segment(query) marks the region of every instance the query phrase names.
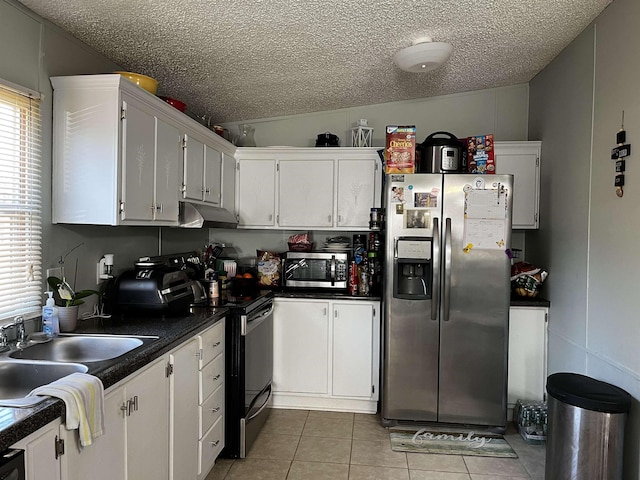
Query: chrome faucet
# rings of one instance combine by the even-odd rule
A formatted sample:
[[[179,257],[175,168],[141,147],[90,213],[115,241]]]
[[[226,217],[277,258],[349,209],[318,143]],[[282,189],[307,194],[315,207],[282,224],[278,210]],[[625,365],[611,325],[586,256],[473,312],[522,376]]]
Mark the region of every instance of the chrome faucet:
[[[24,320],[22,316],[18,316],[14,318],[14,323],[16,331],[16,347],[21,348],[25,347],[28,343],[26,340],[26,333],[24,324]]]
[[[4,325],[0,326],[0,352],[3,352],[9,350],[10,348],[6,331],[9,328],[15,327],[14,326],[13,324],[7,324],[9,325]]]

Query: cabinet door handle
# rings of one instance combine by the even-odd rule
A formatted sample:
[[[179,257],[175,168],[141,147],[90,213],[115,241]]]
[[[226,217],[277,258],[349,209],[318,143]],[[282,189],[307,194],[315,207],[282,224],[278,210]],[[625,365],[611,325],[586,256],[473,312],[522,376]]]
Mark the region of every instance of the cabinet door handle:
[[[214,413],[218,413],[216,412],[220,411],[221,407],[214,407],[216,408],[212,408],[211,411]]]
[[[129,406],[129,401],[126,401],[128,402],[122,404],[120,407],[120,409],[123,413],[123,417],[126,417],[128,414]]]
[[[215,440],[217,441],[211,441],[209,442],[212,447],[216,447],[220,442],[220,440]]]
[[[133,409],[133,402],[130,398],[128,401],[127,399],[127,416],[131,416]]]
[[[136,396],[134,396],[132,402],[134,411],[138,411],[138,397]]]
[[[221,345],[221,342],[219,341],[215,343],[211,346],[214,348],[215,348]]]
[[[221,377],[221,374],[216,374],[218,375],[213,376],[213,380],[216,381]]]
[[[156,205],[156,211],[162,213],[163,211],[163,204],[161,203]]]

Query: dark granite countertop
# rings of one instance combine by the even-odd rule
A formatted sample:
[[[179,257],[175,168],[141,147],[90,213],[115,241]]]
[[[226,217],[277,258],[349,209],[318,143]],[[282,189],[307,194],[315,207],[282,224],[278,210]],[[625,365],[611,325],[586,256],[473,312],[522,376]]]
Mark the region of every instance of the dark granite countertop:
[[[116,361],[88,363],[89,373],[98,377],[106,389],[153,361],[224,317],[229,311],[225,308],[214,308],[210,309],[199,309],[199,312],[182,317],[144,318],[109,319],[100,321],[90,320],[81,321],[74,333],[79,334],[112,334],[146,336],[159,336],[157,340],[142,346],[120,357]],[[13,444],[59,417],[64,416],[65,406],[61,400],[50,398],[30,408],[14,408],[0,407],[0,452]]]
[[[274,294],[276,298],[322,299],[333,300],[351,300],[360,301],[364,300],[379,301],[383,299],[379,296],[355,296],[351,295],[347,292],[339,291],[333,291],[325,289],[302,289],[298,290],[275,290]],[[550,307],[550,301],[540,297],[522,297],[515,295],[511,296],[510,306],[515,307]]]
[[[546,299],[539,297],[523,297],[512,295],[510,305],[513,307],[550,307],[550,301]]]
[[[312,299],[341,300],[353,300],[360,301],[364,300],[373,301],[381,301],[381,296],[367,296],[351,295],[345,291],[333,291],[325,289],[302,289],[298,290],[290,290],[286,291],[282,290],[273,291],[276,298],[289,298]]]

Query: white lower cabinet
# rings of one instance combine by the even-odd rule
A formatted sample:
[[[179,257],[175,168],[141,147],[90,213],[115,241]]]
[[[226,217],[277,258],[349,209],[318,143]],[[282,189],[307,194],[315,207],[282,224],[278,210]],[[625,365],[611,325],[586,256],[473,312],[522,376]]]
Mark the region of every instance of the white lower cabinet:
[[[547,365],[547,323],[548,309],[544,307],[510,307],[509,332],[508,379],[508,408],[512,409],[518,399],[529,400],[545,400],[545,392]]]
[[[273,406],[279,407],[337,410],[375,413],[378,401],[380,333],[380,310],[378,301],[362,300],[335,301],[331,300],[277,298],[275,302],[274,321],[274,387]]]
[[[65,453],[62,457],[64,471],[68,480],[105,479],[113,480],[121,479],[152,480],[169,478],[169,380],[166,373],[168,359],[165,355],[132,376],[110,388],[105,396],[105,434],[97,438],[91,446],[80,448],[77,431],[67,431],[63,424],[60,428],[60,435],[65,441]]]
[[[126,436],[124,417],[127,413],[121,409],[125,397],[124,386],[114,386],[106,393],[104,402],[105,410],[105,433],[94,440],[92,445],[82,448],[76,431],[67,431],[64,423],[60,427],[60,437],[65,441],[65,454],[60,457],[62,462],[62,469],[67,480],[81,480],[90,478],[94,480],[117,480],[126,478],[126,444],[124,440]]]
[[[58,446],[60,445],[59,430],[61,423],[61,419],[57,419],[21,440],[12,446],[12,448],[21,449],[25,451],[25,474],[27,480],[66,480],[66,476],[62,475],[61,464],[61,458],[63,457],[58,455]]]
[[[198,393],[199,397],[198,414],[199,423],[197,449],[198,460],[197,479],[204,479],[214,465],[216,459],[224,447],[224,412],[225,392],[224,388],[225,366],[224,344],[225,340],[225,319],[198,335],[199,351],[199,382]],[[188,478],[183,476],[179,478]]]
[[[329,325],[330,305],[328,301],[276,299],[274,313],[274,366],[273,383],[274,395],[281,393],[328,394],[329,338]]]
[[[223,319],[105,391],[105,433],[94,440],[91,446],[81,447],[76,429],[68,431],[62,419],[58,419],[16,443],[13,447],[25,450],[27,480],[202,480],[208,475],[224,445],[224,351],[225,321]]]
[[[169,354],[173,368],[173,373],[170,377],[170,431],[170,457],[171,461],[170,480],[195,479],[197,474],[198,417],[197,413],[198,405],[198,374],[199,346],[197,338],[193,338]]]

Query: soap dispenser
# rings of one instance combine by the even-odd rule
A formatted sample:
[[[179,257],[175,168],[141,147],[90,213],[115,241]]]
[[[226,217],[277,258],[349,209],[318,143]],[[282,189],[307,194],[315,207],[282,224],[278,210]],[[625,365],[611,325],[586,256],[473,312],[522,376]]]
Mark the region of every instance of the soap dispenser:
[[[55,302],[52,291],[47,291],[48,298],[45,303],[45,305],[42,309],[42,329],[45,334],[52,337],[54,336],[58,336],[60,332],[59,327],[58,309],[55,305]]]

